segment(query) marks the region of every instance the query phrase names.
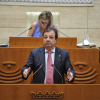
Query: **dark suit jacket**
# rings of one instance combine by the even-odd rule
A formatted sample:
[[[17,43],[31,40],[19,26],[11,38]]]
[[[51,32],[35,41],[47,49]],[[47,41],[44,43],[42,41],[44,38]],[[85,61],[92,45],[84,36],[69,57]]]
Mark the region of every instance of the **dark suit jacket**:
[[[39,47],[41,48],[33,49],[32,49],[29,55],[29,57],[25,65],[24,66],[21,71],[22,75],[22,78],[25,79],[23,76],[23,72],[26,68],[31,67],[31,71],[35,72],[35,70],[36,72],[38,68],[43,64],[43,67],[40,69],[38,71],[33,77],[33,79],[31,83],[35,83],[42,84],[44,83],[45,75],[45,48],[43,47]],[[60,75],[58,74],[60,73],[62,75],[63,79],[63,83],[65,83],[64,76],[64,72],[66,75],[69,68],[70,68],[72,73],[73,73],[74,78],[73,78],[72,82],[74,80],[75,76],[75,71],[74,71],[72,66],[71,63],[69,56],[68,51],[61,49],[56,47],[55,50],[55,55],[54,64],[56,68],[59,72],[59,73],[54,69],[53,74],[54,80],[54,84],[60,84],[62,83],[62,79]],[[29,75],[31,73],[30,71]]]

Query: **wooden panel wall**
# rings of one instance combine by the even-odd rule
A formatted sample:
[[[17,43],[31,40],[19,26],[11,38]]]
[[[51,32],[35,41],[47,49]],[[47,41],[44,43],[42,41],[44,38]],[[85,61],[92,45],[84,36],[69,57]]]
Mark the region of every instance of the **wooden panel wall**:
[[[75,48],[77,49],[67,49],[69,53],[71,62],[74,69],[76,73],[76,77],[74,83],[77,84],[77,83],[80,84],[88,83],[95,84],[100,84],[100,71],[99,54],[99,49],[79,49]],[[29,80],[22,80],[21,73],[21,68],[23,67],[27,60],[30,52],[32,48],[23,48],[19,47],[21,48],[0,48],[0,76],[1,74],[0,79],[0,84],[8,83],[12,83],[16,84],[14,83],[24,84],[22,83],[28,84],[30,83],[31,77],[33,73],[32,73],[28,79]],[[70,84],[69,83],[66,78],[66,84]]]

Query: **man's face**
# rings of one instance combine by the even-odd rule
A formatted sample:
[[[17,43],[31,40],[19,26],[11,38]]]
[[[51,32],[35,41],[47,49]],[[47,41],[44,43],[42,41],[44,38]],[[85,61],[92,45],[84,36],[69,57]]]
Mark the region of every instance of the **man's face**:
[[[47,50],[51,50],[54,49],[55,46],[57,42],[57,40],[55,40],[55,35],[54,31],[49,31],[51,32],[45,32],[43,38],[43,42],[44,46]]]

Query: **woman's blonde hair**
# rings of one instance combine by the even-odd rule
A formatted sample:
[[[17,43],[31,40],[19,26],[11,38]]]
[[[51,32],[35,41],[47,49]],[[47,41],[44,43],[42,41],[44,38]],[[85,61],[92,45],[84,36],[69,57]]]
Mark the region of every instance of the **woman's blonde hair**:
[[[39,20],[42,19],[48,19],[49,21],[48,26],[47,24],[47,28],[53,27],[53,17],[51,12],[49,11],[44,11],[39,15],[38,19],[39,27],[39,31],[40,29],[40,25]]]

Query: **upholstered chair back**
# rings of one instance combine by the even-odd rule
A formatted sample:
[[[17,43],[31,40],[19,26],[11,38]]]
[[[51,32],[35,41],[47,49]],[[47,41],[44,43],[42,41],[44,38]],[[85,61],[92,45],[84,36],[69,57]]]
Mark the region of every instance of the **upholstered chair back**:
[[[38,21],[38,17],[41,12],[26,12],[26,29],[28,29],[31,25],[32,23]],[[59,12],[52,12],[53,18],[53,24],[54,22],[57,26],[59,31],[60,29],[60,16]],[[28,30],[27,33],[28,35]]]

